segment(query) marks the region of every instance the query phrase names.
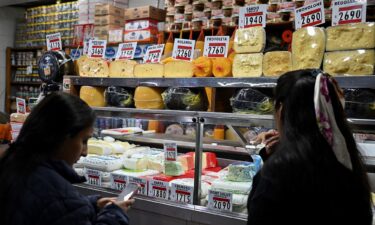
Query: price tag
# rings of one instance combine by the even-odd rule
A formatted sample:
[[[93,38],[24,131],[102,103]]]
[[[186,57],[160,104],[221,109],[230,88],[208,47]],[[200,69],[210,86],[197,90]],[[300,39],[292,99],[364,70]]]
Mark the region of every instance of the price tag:
[[[132,42],[128,43],[124,43],[119,45],[118,50],[116,56],[116,60],[123,59],[132,59],[134,58],[135,50],[137,46],[137,42]]]
[[[140,178],[136,177],[133,177],[129,176],[129,183],[135,183],[140,185],[140,189],[139,189],[137,194],[146,196],[148,195],[147,188],[147,180],[145,179]]]
[[[26,69],[26,73],[27,75],[31,75],[33,73],[32,68],[33,70],[33,66],[32,65],[28,65]]]
[[[325,19],[324,8],[323,0],[319,1],[311,4],[295,9],[295,25],[296,29],[298,29],[310,26],[314,26],[325,23]]]
[[[194,40],[180,39],[175,38],[174,45],[172,56],[175,59],[190,61],[193,59],[195,42]]]
[[[206,36],[205,38],[204,47],[204,51],[203,55],[209,57],[227,57],[227,51],[229,43],[229,36]]]
[[[228,193],[216,191],[209,190],[208,197],[208,207],[211,209],[222,211],[227,211],[231,212],[233,207],[232,200],[233,196],[232,193]]]
[[[143,62],[146,63],[159,63],[161,59],[162,54],[164,49],[164,44],[159,44],[161,45],[155,45],[148,47],[145,56],[143,58]]]
[[[192,204],[193,198],[193,187],[189,186],[176,184],[172,184],[171,191],[171,200],[177,202],[181,203]]]
[[[71,89],[71,82],[70,78],[64,78],[63,81],[63,92],[67,92],[69,93]]]
[[[26,100],[22,98],[16,98],[17,109],[17,113],[24,114],[26,113]]]
[[[164,143],[164,150],[165,160],[168,161],[176,161],[177,159],[177,144],[172,142],[170,143]]]
[[[47,49],[49,51],[57,51],[62,50],[62,46],[61,35],[60,33],[56,33],[54,34],[46,35],[46,39]]]
[[[259,26],[265,27],[266,25],[266,17],[268,5],[266,4],[261,4],[257,5],[253,5],[239,8],[239,28],[246,28],[250,27]]]
[[[126,185],[128,182],[128,177],[126,175],[116,174],[111,174],[110,177],[111,188],[113,189],[122,191],[126,186]]]
[[[106,40],[90,40],[89,43],[88,52],[88,56],[94,58],[104,58],[105,56],[105,54],[107,42]]]
[[[364,2],[360,2],[356,0],[337,0],[332,3],[332,26],[334,26],[351,23],[357,23],[366,22],[366,1]]]
[[[169,186],[168,182],[166,182],[155,180],[151,180],[149,183],[148,192],[149,190],[149,196],[161,199],[169,200]]]
[[[85,172],[85,176],[87,181],[86,183],[90,185],[97,186],[101,187],[102,176],[100,171],[96,170],[88,169],[86,167]]]
[[[89,37],[91,38],[87,38],[84,42],[83,51],[82,55],[88,55],[88,50],[90,41],[92,40],[96,40],[96,38],[94,37]]]

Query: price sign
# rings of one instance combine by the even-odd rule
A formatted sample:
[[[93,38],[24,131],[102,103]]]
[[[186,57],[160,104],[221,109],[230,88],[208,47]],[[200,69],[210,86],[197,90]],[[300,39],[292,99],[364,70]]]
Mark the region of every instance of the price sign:
[[[351,23],[357,23],[366,22],[366,1],[362,2],[360,2],[356,0],[337,0],[332,3],[332,26],[334,26]]]
[[[124,175],[118,174],[111,174],[110,177],[111,188],[113,189],[122,191],[126,186],[126,185],[128,182],[128,177]]]
[[[173,52],[172,53],[172,57],[175,59],[190,61],[193,59],[195,42],[194,40],[180,39],[175,39],[174,44]]]
[[[96,39],[95,37],[91,37],[89,38],[88,38],[84,41],[83,52],[82,54],[84,55],[88,55],[88,50],[90,41],[92,40],[96,40]]]
[[[90,40],[89,43],[88,52],[88,56],[94,58],[103,58],[105,57],[105,53],[107,42],[106,40]]]
[[[71,87],[71,82],[70,78],[64,78],[63,81],[63,92],[65,92],[70,93]]]
[[[62,50],[62,46],[61,35],[60,33],[56,33],[54,34],[46,35],[46,39],[47,49],[49,51],[57,51]]]
[[[246,28],[250,27],[259,26],[265,27],[266,25],[266,17],[268,5],[266,4],[261,4],[257,5],[253,5],[239,8],[239,28]]]
[[[296,29],[298,29],[310,26],[314,26],[325,23],[325,19],[324,8],[323,0],[320,0],[320,1],[295,9],[295,17],[296,17],[295,21],[295,25]]]
[[[165,160],[168,161],[176,161],[177,159],[177,144],[172,142],[170,143],[164,143],[164,152]]]
[[[168,200],[169,198],[169,186],[168,182],[166,182],[155,180],[151,180],[149,183],[148,192],[149,190],[149,196],[155,197],[156,198]]]
[[[193,198],[193,187],[189,186],[176,184],[172,184],[171,191],[171,200],[177,202],[181,203],[192,204]]]
[[[148,195],[147,188],[147,180],[145,179],[134,177],[129,176],[129,183],[135,183],[140,185],[140,189],[139,189],[137,194],[146,196]]]
[[[132,42],[128,43],[124,43],[119,45],[118,50],[116,56],[116,60],[123,59],[132,59],[134,58],[135,50],[137,46],[137,42]]]
[[[204,51],[203,55],[209,57],[227,57],[227,51],[229,43],[229,36],[206,36],[205,38]]]
[[[146,53],[143,58],[143,62],[146,63],[156,63],[160,62],[161,58],[164,48],[164,44],[159,44],[161,45],[155,45],[148,47]]]
[[[101,184],[102,176],[100,171],[89,169],[86,168],[85,171],[85,176],[87,181],[86,183],[90,185],[97,186],[101,186]]]
[[[17,109],[17,113],[24,114],[26,113],[26,100],[22,98],[16,98]]]
[[[227,211],[231,212],[232,210],[233,205],[232,202],[232,197],[233,199],[232,193],[228,193],[216,191],[209,190],[209,193],[208,198],[209,196],[208,203],[208,207],[211,209],[222,211]]]

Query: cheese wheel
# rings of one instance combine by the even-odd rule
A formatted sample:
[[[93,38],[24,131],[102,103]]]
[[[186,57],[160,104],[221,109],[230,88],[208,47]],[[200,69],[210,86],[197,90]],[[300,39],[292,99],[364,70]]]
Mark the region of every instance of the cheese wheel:
[[[292,62],[291,53],[287,51],[276,51],[272,52],[268,52],[264,54],[263,63],[263,74],[266,76],[279,76],[291,70],[292,68]]]
[[[104,89],[99,87],[86,86],[82,86],[80,90],[80,98],[88,104],[89,106],[94,107],[103,107],[105,106]]]
[[[162,78],[164,74],[164,65],[162,64],[139,64],[134,66],[134,77],[139,78]]]
[[[164,108],[164,104],[161,96],[162,90],[158,88],[148,87],[143,87],[141,86],[136,88],[134,98],[135,103],[135,107],[141,109],[162,109]]]
[[[188,61],[187,61],[177,60],[179,61],[175,61],[169,62],[165,64],[164,73],[164,77],[167,78],[189,78],[193,77],[194,73],[193,66],[192,62]]]
[[[127,77],[129,78],[134,77],[134,67],[137,63],[136,61],[132,60],[117,60],[119,61],[114,61],[110,63],[109,70],[109,77]]]
[[[212,68],[213,75],[216,77],[230,77],[232,74],[232,63],[230,59],[228,58],[213,58],[212,61],[213,63]]]
[[[233,68],[232,73],[233,71],[233,77],[259,77],[262,75],[263,59],[263,54],[261,53],[254,53],[252,54],[236,54],[234,58],[233,64]]]
[[[194,71],[194,75],[197,77],[208,77],[212,76],[212,61],[211,59],[207,57],[201,56],[193,61]]]
[[[255,53],[262,52],[264,48],[266,41],[266,35],[265,31],[263,27],[253,27],[249,28],[239,29],[236,32],[235,36],[234,45],[233,47],[236,53]]]
[[[77,60],[76,65],[76,69],[79,75],[79,76],[94,77],[108,77],[109,73],[109,68],[107,63],[105,60],[97,58],[89,58],[86,56],[82,56]]]

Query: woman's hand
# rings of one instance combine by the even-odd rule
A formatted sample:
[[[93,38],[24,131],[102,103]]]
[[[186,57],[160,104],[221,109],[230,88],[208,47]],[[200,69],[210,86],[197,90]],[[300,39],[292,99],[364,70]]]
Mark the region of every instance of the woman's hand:
[[[122,201],[114,202],[114,204],[115,204],[121,208],[125,213],[129,210],[131,205],[133,205],[135,201],[134,199],[131,199],[126,201]]]
[[[278,144],[279,140],[279,134],[278,132],[274,130],[269,130],[271,131],[260,133],[254,141],[255,144],[265,144],[266,152],[269,155],[273,153],[277,144]]]
[[[117,198],[101,198],[99,199],[98,199],[97,203],[97,207],[100,209],[104,208],[107,205],[111,203],[115,203],[116,199]]]

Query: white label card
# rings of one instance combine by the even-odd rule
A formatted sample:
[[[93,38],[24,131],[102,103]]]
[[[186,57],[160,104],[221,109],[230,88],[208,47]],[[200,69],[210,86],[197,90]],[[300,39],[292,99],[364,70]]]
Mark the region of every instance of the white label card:
[[[171,191],[171,200],[177,202],[181,203],[192,204],[193,202],[193,190],[194,188],[190,186],[176,184],[172,184]]]
[[[320,0],[320,1],[295,9],[295,25],[296,29],[298,29],[310,26],[314,26],[325,23],[325,19],[324,6],[323,0]]]
[[[17,113],[24,114],[26,114],[26,100],[22,98],[16,98],[17,109]]]
[[[366,1],[363,2],[355,0],[337,0],[332,2],[332,26],[343,25],[341,24],[357,23],[366,22]]]
[[[101,172],[97,170],[87,169],[86,167],[85,171],[86,183],[90,185],[97,186],[101,187],[102,176]]]
[[[177,144],[173,142],[169,143],[164,143],[164,150],[165,160],[168,161],[176,161],[177,159]]]
[[[116,174],[111,174],[110,177],[111,188],[113,189],[122,191],[126,186],[128,182],[128,177],[126,175]]]
[[[208,208],[215,210],[231,212],[233,208],[233,194],[231,193],[221,192],[217,191],[209,190],[208,197]]]
[[[88,38],[84,41],[83,52],[82,54],[84,55],[88,55],[88,50],[90,41],[92,40],[96,40],[96,38]]]
[[[195,41],[193,40],[184,39],[180,39],[176,38],[174,42],[174,45],[172,55],[173,58],[176,59],[188,61],[190,61],[192,60],[194,55]]]
[[[105,54],[107,42],[106,40],[90,40],[89,43],[88,52],[88,56],[92,58],[104,58],[105,56]]]
[[[265,27],[266,25],[266,18],[268,5],[266,4],[261,4],[257,5],[253,5],[239,8],[239,28],[246,28],[250,27],[259,26]]]
[[[223,57],[227,57],[229,42],[230,37],[228,36],[206,36],[205,38],[204,47],[204,51],[203,55],[210,58]]]
[[[156,198],[168,200],[169,198],[169,186],[168,182],[165,182],[156,180],[152,180],[149,182],[149,186],[148,189],[149,194],[148,196],[154,197]]]
[[[141,195],[148,196],[148,185],[147,185],[148,183],[146,179],[139,178],[137,177],[133,177],[129,176],[129,183],[135,183],[140,185],[140,189],[139,189],[137,194]]]
[[[46,35],[46,39],[47,49],[49,51],[57,51],[62,50],[62,46],[61,35],[60,33],[56,33],[54,34]]]
[[[143,58],[143,62],[146,63],[159,63],[161,59],[161,58],[164,48],[165,45],[163,44],[159,44],[161,45],[153,45],[148,47],[146,53]]]
[[[135,54],[135,51],[137,46],[137,42],[130,42],[128,43],[123,43],[119,45],[116,56],[116,60],[127,59],[133,59]]]
[[[63,81],[63,92],[67,92],[69,93],[71,89],[71,82],[70,78],[64,78]]]
[[[29,75],[33,73],[33,66],[32,65],[28,65],[26,69],[26,74]]]

